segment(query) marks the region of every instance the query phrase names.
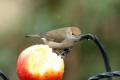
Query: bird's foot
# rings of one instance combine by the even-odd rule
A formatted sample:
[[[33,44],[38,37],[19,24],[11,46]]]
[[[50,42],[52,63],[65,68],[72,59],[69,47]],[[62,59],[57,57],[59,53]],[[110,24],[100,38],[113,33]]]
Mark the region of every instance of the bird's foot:
[[[68,48],[66,48],[62,50],[59,55],[62,57],[60,58],[64,58],[70,51],[70,49]]]

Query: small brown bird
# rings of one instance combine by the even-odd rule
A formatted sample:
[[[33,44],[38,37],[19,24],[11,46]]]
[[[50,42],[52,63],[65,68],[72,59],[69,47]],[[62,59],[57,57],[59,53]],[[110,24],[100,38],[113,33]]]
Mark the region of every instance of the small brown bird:
[[[75,42],[79,41],[80,40],[80,36],[81,32],[79,28],[74,26],[72,27],[66,27],[53,30],[46,32],[33,35],[28,35],[25,37],[40,37],[44,43],[44,44],[49,45],[49,47],[53,48],[54,49],[59,49],[70,48],[74,46]]]

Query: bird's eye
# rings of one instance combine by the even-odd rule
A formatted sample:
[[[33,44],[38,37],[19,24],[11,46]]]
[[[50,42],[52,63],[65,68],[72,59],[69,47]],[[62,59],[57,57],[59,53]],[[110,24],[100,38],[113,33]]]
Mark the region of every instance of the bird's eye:
[[[74,33],[71,34],[74,35]]]

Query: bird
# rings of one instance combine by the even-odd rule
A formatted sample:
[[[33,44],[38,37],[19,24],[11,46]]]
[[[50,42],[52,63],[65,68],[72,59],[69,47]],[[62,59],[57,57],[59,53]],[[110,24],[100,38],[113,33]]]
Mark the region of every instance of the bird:
[[[47,45],[51,48],[55,49],[66,50],[64,51],[71,49],[75,44],[77,42],[80,40],[81,31],[79,27],[73,26],[69,27],[65,27],[52,30],[49,31],[36,34],[28,35],[24,36],[29,38],[32,37],[41,38],[41,39],[45,45]]]

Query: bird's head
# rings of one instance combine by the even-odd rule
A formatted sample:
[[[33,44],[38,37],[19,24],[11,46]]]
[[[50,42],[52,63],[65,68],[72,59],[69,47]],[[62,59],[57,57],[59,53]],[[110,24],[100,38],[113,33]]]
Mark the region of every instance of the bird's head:
[[[77,27],[70,27],[70,30],[67,32],[70,34],[67,34],[67,38],[71,40],[78,41],[80,38],[81,32],[79,28]]]

